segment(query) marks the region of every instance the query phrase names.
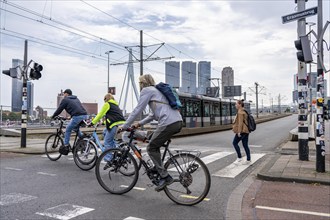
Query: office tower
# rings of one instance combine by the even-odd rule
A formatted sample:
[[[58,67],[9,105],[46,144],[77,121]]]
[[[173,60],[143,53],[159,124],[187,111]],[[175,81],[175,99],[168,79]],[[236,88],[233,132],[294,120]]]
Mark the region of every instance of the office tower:
[[[205,61],[200,61],[198,64],[198,94],[205,95],[206,93],[206,89],[208,86],[209,88],[211,84],[210,80],[211,76],[211,62]]]
[[[12,107],[11,111],[14,112],[20,112],[22,109],[22,96],[23,82],[21,79],[13,78],[12,79],[12,101],[11,107]],[[18,59],[12,59],[12,68],[16,68],[18,66],[23,66],[23,61]]]
[[[232,68],[230,67],[224,67],[222,71],[222,98],[233,98],[231,97],[224,97],[224,87],[227,86],[234,86],[234,72]]]
[[[15,112],[20,112],[22,109],[22,98],[23,82],[23,78],[21,79],[16,78],[12,78],[12,111]],[[29,115],[33,115],[34,94],[34,86],[32,82],[28,81],[27,84],[27,114]],[[23,67],[23,61],[19,59],[12,59],[12,67],[15,68],[19,66]],[[18,72],[20,72],[19,69]]]
[[[184,61],[181,66],[182,80],[182,86],[180,87],[180,91],[189,93],[194,94],[196,94],[197,90],[196,85],[196,63],[191,61]]]
[[[174,61],[170,61],[165,63],[165,82],[171,85],[173,86],[171,87],[179,88],[180,86],[180,62]]]

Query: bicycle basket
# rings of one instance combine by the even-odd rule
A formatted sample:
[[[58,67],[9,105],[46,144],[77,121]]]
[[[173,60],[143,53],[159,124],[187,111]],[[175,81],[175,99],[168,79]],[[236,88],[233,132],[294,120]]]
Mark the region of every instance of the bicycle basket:
[[[145,141],[147,138],[147,131],[135,131],[134,135],[134,139],[140,140],[141,141]]]
[[[122,141],[127,142],[128,143],[130,139],[129,134],[130,136],[130,132],[125,131],[125,132],[122,133]]]

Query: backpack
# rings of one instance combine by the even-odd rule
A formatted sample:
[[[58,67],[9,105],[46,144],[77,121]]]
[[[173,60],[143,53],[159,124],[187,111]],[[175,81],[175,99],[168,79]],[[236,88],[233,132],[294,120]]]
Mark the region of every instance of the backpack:
[[[249,132],[255,131],[256,129],[256,125],[254,117],[245,110],[244,110],[246,113],[248,117],[247,118],[247,124],[245,123],[248,128]]]
[[[182,105],[180,101],[179,97],[175,89],[173,89],[171,85],[164,83],[161,82],[155,86],[161,93],[165,96],[169,103],[168,103],[171,107],[173,109],[178,109],[182,107]]]

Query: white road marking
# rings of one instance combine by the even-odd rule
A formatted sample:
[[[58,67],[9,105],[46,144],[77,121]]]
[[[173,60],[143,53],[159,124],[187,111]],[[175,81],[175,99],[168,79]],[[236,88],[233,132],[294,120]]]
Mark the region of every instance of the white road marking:
[[[68,220],[70,219],[89,212],[94,210],[95,209],[80,206],[68,204],[63,204],[61,205],[47,209],[43,212],[37,212],[36,214],[62,220]]]
[[[23,169],[9,167],[5,167],[5,169],[10,170],[21,171]]]
[[[8,194],[5,194],[0,196],[0,205],[3,206],[12,204],[19,203],[27,201],[38,198],[38,197],[33,196],[19,193],[12,193]]]
[[[249,143],[249,147],[260,148],[264,146],[261,145],[250,145]]]
[[[287,212],[303,214],[319,216],[330,217],[330,213],[313,212],[309,211],[300,210],[288,209],[279,208],[264,206],[257,206],[254,208],[263,209],[270,210],[274,211]]]
[[[180,195],[180,197],[187,198],[196,199],[199,197],[187,195]],[[206,201],[210,201],[210,199],[209,198],[205,198],[202,200]]]
[[[44,175],[52,176],[56,176],[56,174],[47,173],[43,172],[37,172],[37,174]]]
[[[233,154],[233,152],[219,152],[212,154],[205,157],[202,157],[201,160],[206,164],[208,164],[215,161],[225,157],[231,154]],[[168,170],[169,171],[176,171],[176,167],[174,167]],[[185,165],[187,165],[186,163]]]
[[[130,216],[124,219],[122,220],[144,220],[144,219]]]
[[[143,191],[147,189],[145,188],[137,187],[133,187],[133,189]],[[126,185],[120,185],[120,187],[125,188],[129,187]]]
[[[234,178],[246,169],[251,165],[264,156],[266,154],[251,154],[251,162],[249,165],[245,165],[241,164],[237,165],[233,163],[229,165],[221,170],[211,175],[214,176],[223,177]]]

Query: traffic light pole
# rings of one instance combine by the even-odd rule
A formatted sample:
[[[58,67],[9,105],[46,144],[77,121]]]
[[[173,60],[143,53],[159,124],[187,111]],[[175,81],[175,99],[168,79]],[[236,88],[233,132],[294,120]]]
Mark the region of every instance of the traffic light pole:
[[[21,148],[26,148],[26,141],[27,135],[26,137],[27,121],[27,68],[27,60],[28,44],[27,40],[25,40],[24,53],[24,64],[22,76],[23,78],[22,99],[21,126]]]
[[[306,65],[304,62],[298,61],[298,102],[299,106],[298,119],[298,144],[299,160],[305,161],[309,161],[309,154],[308,139],[309,137],[308,132],[307,109],[306,98],[307,100],[307,79],[306,81],[307,76]],[[298,40],[302,36],[306,36],[306,27],[305,18],[300,18],[297,23],[298,27],[297,26]],[[305,0],[297,0],[297,6],[298,12],[305,10]]]
[[[318,44],[317,67],[317,94],[316,113],[317,117],[316,118],[316,169],[317,172],[325,172],[325,137],[324,116],[323,108],[324,104],[324,74],[322,66],[323,60],[323,36],[322,31],[323,27],[322,8],[322,0],[318,0],[318,35]]]

